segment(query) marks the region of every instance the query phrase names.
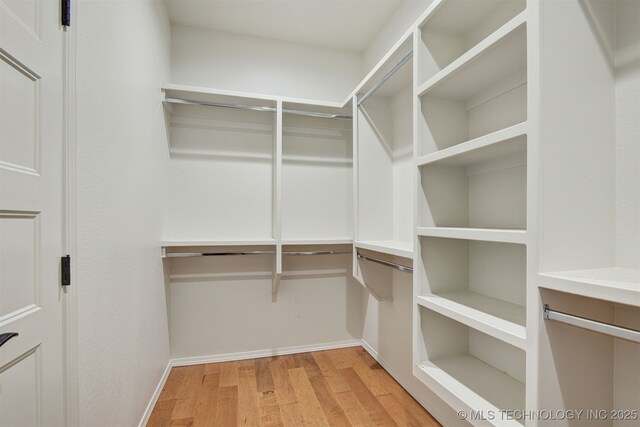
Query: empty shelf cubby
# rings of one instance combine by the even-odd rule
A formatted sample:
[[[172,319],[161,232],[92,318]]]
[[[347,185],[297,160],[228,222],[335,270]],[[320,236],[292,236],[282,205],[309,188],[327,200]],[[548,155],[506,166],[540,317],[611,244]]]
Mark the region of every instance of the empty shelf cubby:
[[[423,164],[420,168],[420,210],[419,226],[424,227],[451,227],[525,230],[527,223],[527,166],[526,135],[521,134],[500,144],[495,144],[473,151]]]
[[[476,411],[483,411],[485,415],[493,413],[497,417],[505,416],[504,419],[496,418],[497,425],[517,425],[517,421],[509,419],[507,414],[500,411],[525,409],[525,369],[526,359],[524,351],[487,335],[477,330],[423,307],[419,312],[419,321],[421,325],[420,361],[416,371],[418,377],[433,389],[447,402],[460,402],[468,409]],[[459,403],[454,405],[459,408]]]
[[[423,83],[473,49],[481,49],[483,44],[491,44],[492,38],[497,38],[502,27],[524,10],[527,2],[523,0],[485,0],[481,1],[457,0],[450,0],[441,3],[437,10],[430,15],[420,28],[421,32],[421,37],[418,43],[421,61],[418,66],[419,83]]]
[[[419,155],[424,156],[510,127],[527,121],[527,74],[526,23],[523,21],[500,39],[466,62],[457,64],[455,68],[444,70],[417,88],[419,98],[418,131],[419,145]]]
[[[421,285],[417,296],[419,304],[475,327],[490,335],[524,349],[526,338],[526,246],[519,244],[420,236],[420,246],[421,260],[418,264]]]

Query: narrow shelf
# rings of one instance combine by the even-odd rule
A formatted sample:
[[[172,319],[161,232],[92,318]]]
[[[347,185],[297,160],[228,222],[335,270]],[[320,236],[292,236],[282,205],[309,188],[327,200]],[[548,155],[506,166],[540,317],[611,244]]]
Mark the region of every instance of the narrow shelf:
[[[417,297],[417,302],[422,306],[496,338],[521,349],[526,350],[526,330],[525,326],[526,316],[525,307],[486,296],[466,291],[436,295],[431,294]]]
[[[413,251],[408,243],[397,241],[390,241],[367,241],[355,242],[354,245],[358,248],[374,251],[391,255],[407,258],[413,258]]]
[[[526,240],[527,234],[526,230],[514,229],[492,229],[470,228],[446,227],[417,227],[417,234],[420,236],[459,239],[509,243],[526,244]]]
[[[217,247],[224,246],[252,246],[275,245],[277,241],[274,239],[265,239],[261,240],[235,240],[213,241],[206,241],[204,240],[200,241],[196,240],[186,241],[162,241],[160,245],[164,248],[175,247],[194,247],[217,246]]]
[[[330,238],[328,239],[283,239],[282,242],[283,245],[334,245],[353,244],[353,238]]]
[[[539,274],[539,287],[546,288],[612,302],[640,307],[640,270],[614,267],[608,268],[554,272]]]
[[[491,86],[505,79],[526,68],[526,12],[522,12],[508,22],[485,39],[417,88],[417,92],[419,96],[427,94],[437,97],[453,99],[466,99],[483,89]]]
[[[496,420],[486,420],[489,424],[503,426],[522,426],[516,420],[501,419],[500,410],[516,409],[523,410],[525,406],[525,384],[470,355],[463,356],[445,357],[418,364],[418,377],[456,410],[471,410],[488,412],[493,411],[496,416]]]
[[[465,166],[504,156],[526,151],[527,144],[526,140],[527,124],[524,122],[509,127],[430,154],[422,156],[417,159],[417,166],[422,166],[430,164],[434,164],[452,166]]]

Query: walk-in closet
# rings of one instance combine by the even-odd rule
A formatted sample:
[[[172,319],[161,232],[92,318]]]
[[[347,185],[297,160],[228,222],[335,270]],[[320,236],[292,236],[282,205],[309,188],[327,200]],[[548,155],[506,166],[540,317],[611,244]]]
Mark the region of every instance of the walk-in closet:
[[[0,427],[240,426],[463,427],[467,426],[640,427],[640,0],[0,0]]]

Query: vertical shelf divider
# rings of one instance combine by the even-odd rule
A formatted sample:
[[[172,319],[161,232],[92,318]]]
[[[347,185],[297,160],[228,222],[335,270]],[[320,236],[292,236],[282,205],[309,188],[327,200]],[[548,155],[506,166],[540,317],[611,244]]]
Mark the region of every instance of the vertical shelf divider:
[[[273,177],[273,237],[276,242],[276,253],[274,258],[275,266],[274,264],[272,287],[272,302],[277,301],[277,295],[279,291],[282,274],[282,167],[283,137],[283,114],[282,101],[278,99],[274,121],[274,126],[275,130],[274,134]]]

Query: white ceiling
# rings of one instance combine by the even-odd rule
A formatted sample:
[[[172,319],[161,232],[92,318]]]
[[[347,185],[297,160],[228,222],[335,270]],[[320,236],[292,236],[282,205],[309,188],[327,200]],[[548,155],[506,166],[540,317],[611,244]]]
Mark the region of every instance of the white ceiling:
[[[399,5],[402,0],[166,0],[171,22],[176,24],[306,44],[358,52],[363,51]]]

